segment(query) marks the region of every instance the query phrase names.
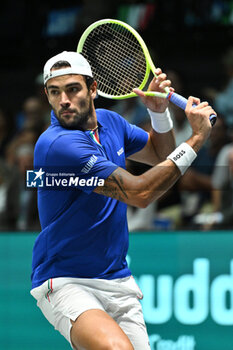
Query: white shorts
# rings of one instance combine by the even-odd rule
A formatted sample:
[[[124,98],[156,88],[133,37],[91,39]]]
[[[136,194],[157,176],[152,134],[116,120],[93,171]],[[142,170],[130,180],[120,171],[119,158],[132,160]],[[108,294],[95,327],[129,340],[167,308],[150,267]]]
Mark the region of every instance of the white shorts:
[[[104,311],[115,320],[129,338],[135,350],[150,350],[149,341],[145,324],[143,317],[141,305],[139,301],[143,296],[133,277],[132,276],[124,278],[111,280],[95,279],[63,278],[56,278],[50,279],[38,287],[31,290],[31,294],[37,301],[37,305],[47,319],[69,342],[73,349],[70,337],[70,333],[72,325],[70,320],[74,321],[84,312],[91,309],[99,309]]]

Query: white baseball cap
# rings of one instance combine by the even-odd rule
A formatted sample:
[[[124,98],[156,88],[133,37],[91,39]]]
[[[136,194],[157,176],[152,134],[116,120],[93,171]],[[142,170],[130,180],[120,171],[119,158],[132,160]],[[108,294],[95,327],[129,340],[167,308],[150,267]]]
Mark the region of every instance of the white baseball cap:
[[[80,54],[76,52],[72,52],[64,51],[63,52],[54,56],[47,61],[44,67],[44,85],[50,79],[55,77],[64,75],[69,74],[79,74],[88,76],[93,77],[92,73],[91,68],[87,60]],[[57,61],[67,61],[70,65],[70,67],[60,69],[52,70],[51,72],[51,69],[55,63],[59,62]]]

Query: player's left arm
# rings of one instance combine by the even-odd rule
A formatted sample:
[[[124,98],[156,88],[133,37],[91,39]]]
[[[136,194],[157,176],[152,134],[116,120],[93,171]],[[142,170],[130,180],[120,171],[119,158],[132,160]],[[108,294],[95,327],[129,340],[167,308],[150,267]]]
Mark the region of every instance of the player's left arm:
[[[153,166],[157,164],[166,159],[166,158],[175,148],[175,144],[174,140],[173,131],[170,131],[166,133],[162,134],[160,134],[156,132],[152,129],[149,133],[148,141],[144,148],[128,157],[128,159]]]
[[[174,135],[173,128],[166,132],[157,132],[152,128],[149,134],[148,141],[144,148],[138,152],[130,156],[129,159],[145,163],[150,165],[154,165],[166,159],[166,158],[175,148],[175,139]],[[144,94],[140,89],[134,89],[134,91],[141,99],[147,108],[149,108],[152,112],[161,113],[161,117],[168,107],[169,101],[166,99],[156,97],[146,96]],[[166,74],[162,73],[161,69],[157,67],[156,72],[157,77],[154,77],[149,86],[148,91],[157,91],[164,92],[164,87],[169,87],[173,91],[174,91],[171,87],[171,81],[167,79]]]

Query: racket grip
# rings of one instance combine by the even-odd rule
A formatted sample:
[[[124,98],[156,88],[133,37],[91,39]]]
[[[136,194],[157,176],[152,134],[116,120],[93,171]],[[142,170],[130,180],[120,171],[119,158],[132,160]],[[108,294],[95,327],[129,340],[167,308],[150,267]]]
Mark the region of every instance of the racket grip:
[[[177,106],[184,110],[185,110],[188,100],[182,96],[178,94],[173,92],[168,94],[167,99]],[[211,124],[213,127],[217,119],[217,116],[215,114],[211,114],[209,118]],[[193,107],[197,106],[195,105],[197,104],[193,104]]]

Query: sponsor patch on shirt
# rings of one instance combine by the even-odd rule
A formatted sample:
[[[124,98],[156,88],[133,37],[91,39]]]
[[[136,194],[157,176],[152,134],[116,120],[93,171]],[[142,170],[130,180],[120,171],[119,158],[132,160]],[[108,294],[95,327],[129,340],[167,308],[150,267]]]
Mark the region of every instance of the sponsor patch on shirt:
[[[124,154],[124,148],[122,147],[121,146],[120,150],[117,151],[118,156],[120,156],[123,152]]]
[[[98,158],[99,157],[97,157],[94,155],[92,155],[89,160],[86,164],[82,169],[81,172],[86,174],[89,173],[92,168],[96,162]]]

